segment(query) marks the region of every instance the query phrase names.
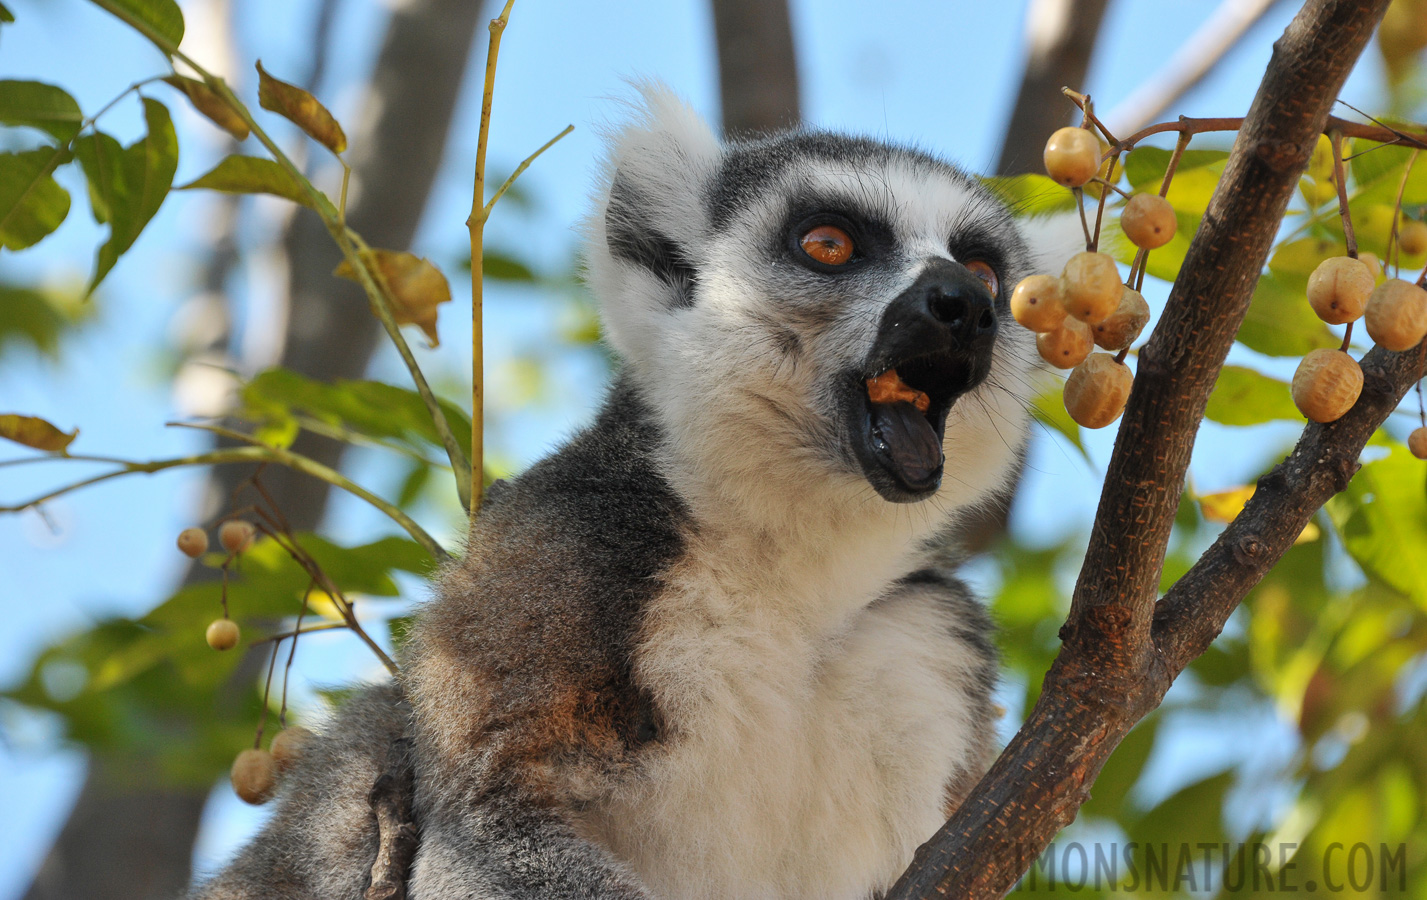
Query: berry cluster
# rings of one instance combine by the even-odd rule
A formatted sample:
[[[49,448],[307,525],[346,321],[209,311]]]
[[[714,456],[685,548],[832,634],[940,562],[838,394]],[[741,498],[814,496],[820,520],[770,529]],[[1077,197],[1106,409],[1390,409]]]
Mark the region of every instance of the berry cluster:
[[[1095,117],[1088,97],[1065,91],[1085,113],[1083,125],[1058,129],[1046,143],[1043,158],[1048,177],[1074,192],[1086,238],[1086,251],[1071,258],[1059,277],[1041,273],[1023,279],[1012,292],[1011,311],[1019,323],[1037,334],[1037,349],[1048,365],[1071,370],[1063,390],[1064,405],[1073,420],[1085,428],[1101,428],[1119,419],[1135,379],[1124,360],[1150,319],[1150,310],[1140,292],[1148,254],[1173,240],[1177,225],[1175,211],[1166,198],[1176,168],[1188,144],[1191,132],[1184,130],[1166,168],[1159,192],[1127,194],[1116,185],[1115,166],[1134,140],[1118,143]],[[1308,199],[1316,206],[1338,197],[1348,254],[1322,260],[1307,282],[1307,298],[1315,313],[1327,324],[1348,326],[1339,349],[1315,349],[1304,357],[1291,383],[1292,400],[1305,417],[1317,423],[1334,422],[1354,406],[1363,389],[1363,371],[1348,351],[1353,323],[1362,317],[1369,337],[1388,350],[1404,351],[1427,339],[1427,272],[1416,284],[1396,278],[1382,279],[1382,266],[1372,253],[1358,254],[1347,204],[1341,135],[1321,138],[1309,166],[1307,184],[1316,194]],[[1125,196],[1119,228],[1138,251],[1123,283],[1114,258],[1098,250],[1101,223],[1110,192]],[[1427,255],[1427,223],[1401,218],[1401,196],[1392,218],[1388,257]],[[1427,420],[1409,436],[1412,453],[1427,459]],[[1093,231],[1085,214],[1084,193],[1091,193],[1100,200]],[[1099,140],[1096,128],[1110,143]],[[1108,352],[1092,352],[1096,345]]]

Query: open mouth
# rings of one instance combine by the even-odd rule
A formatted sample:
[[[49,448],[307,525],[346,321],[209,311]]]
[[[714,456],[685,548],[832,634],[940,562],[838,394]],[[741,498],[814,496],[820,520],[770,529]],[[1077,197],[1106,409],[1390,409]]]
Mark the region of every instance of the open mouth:
[[[896,365],[877,366],[856,384],[861,403],[853,404],[854,413],[860,410],[861,434],[854,441],[865,476],[884,498],[896,502],[914,502],[928,497],[939,488],[945,463],[943,446],[947,416],[958,398],[981,382],[989,370],[989,361],[950,349],[897,361]]]

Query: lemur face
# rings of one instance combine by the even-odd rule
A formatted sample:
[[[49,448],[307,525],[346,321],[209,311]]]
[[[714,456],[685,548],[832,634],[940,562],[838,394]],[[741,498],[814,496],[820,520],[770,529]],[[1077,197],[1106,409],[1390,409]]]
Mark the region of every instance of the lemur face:
[[[646,91],[650,118],[617,136],[608,193],[590,228],[589,275],[602,304],[610,338],[662,416],[674,451],[691,466],[767,488],[866,499],[869,486],[882,501],[905,503],[940,497],[951,507],[974,502],[999,486],[1024,443],[1034,343],[1009,315],[1009,290],[1031,270],[1032,254],[1008,210],[974,179],[925,153],[865,139],[817,133],[793,133],[745,144],[721,145],[693,113],[661,91]],[[894,369],[906,385],[927,395],[930,406],[871,402],[866,381]]]

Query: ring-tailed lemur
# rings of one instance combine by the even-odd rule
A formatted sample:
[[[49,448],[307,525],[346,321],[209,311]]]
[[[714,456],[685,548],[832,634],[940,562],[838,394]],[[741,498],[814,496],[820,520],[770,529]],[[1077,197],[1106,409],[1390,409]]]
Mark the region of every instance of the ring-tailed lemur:
[[[1007,313],[1009,288],[1030,271],[1058,269],[1078,238],[1058,224],[1033,237],[975,179],[924,153],[871,140],[805,131],[726,145],[668,91],[648,88],[645,112],[615,135],[597,208],[587,227],[586,268],[623,369],[594,425],[488,498],[461,560],[447,566],[403,656],[401,685],[377,687],[345,706],[286,781],[271,822],[229,868],[196,891],[199,898],[361,898],[378,841],[368,793],[395,748],[412,747],[420,847],[409,880],[411,898],[868,898],[887,888],[982,773],[992,752],[995,657],[987,615],[943,563],[946,529],[1004,485],[1026,441],[1032,342]],[[868,379],[896,370],[904,400],[871,401]]]

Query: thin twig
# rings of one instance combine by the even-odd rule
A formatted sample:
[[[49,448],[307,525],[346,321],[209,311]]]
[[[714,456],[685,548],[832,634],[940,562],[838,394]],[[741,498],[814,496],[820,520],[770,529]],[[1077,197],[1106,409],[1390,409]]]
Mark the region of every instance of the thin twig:
[[[208,432],[259,448],[265,452],[264,460],[281,464],[318,478],[357,496],[383,512],[399,524],[440,562],[450,558],[443,547],[402,510],[346,477],[339,472],[308,457],[264,443],[252,436],[228,428],[200,423],[167,422],[168,427],[189,428]]]
[[[479,510],[483,496],[484,458],[483,435],[484,411],[483,300],[483,231],[491,209],[484,199],[487,149],[494,90],[494,81],[501,39],[515,0],[507,0],[501,14],[489,23],[489,41],[479,126],[471,212],[467,220],[470,248],[472,305],[472,384],[471,451],[468,474],[469,488],[465,507],[473,521]]]
[[[1347,196],[1345,171],[1342,156],[1342,131],[1335,130],[1329,134],[1332,150],[1336,185],[1339,199],[1340,213],[1345,239],[1347,256],[1354,259],[1358,258],[1358,250],[1356,238],[1351,219],[1349,201]]]

